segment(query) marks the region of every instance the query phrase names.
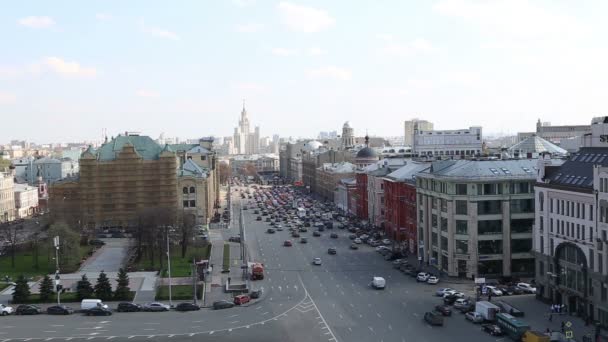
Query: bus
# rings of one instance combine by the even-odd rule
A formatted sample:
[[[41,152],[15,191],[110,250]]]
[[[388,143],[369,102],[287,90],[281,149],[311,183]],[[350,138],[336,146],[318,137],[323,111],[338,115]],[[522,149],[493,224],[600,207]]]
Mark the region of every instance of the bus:
[[[298,208],[297,211],[297,216],[301,218],[305,217],[306,215],[306,209],[302,208]]]
[[[526,331],[530,330],[530,326],[523,321],[518,319],[511,315],[506,313],[498,313],[496,316],[496,323],[512,340],[517,341],[521,341],[521,337],[523,336]]]

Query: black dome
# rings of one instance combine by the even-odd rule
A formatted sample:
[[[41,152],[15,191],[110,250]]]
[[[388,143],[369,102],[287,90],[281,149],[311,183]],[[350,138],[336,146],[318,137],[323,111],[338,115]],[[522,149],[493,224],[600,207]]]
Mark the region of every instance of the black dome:
[[[374,149],[367,147],[364,148],[358,151],[356,158],[377,158],[378,156],[377,152]]]

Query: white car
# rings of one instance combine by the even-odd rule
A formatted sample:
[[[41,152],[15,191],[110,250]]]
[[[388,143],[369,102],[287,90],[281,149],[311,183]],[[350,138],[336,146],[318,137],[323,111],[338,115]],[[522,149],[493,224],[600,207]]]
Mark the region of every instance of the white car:
[[[356,244],[361,244],[362,242],[362,240],[358,238],[357,238],[352,241]]]
[[[14,311],[12,307],[4,305],[5,304],[0,304],[0,315],[4,316],[12,314]]]
[[[465,294],[461,292],[459,292],[455,290],[448,290],[450,291],[445,291],[443,297],[445,298],[449,296],[455,296],[458,298],[464,298],[465,296]]]
[[[427,279],[427,283],[430,284],[437,284],[439,282],[439,278],[435,276],[431,276]]]
[[[378,246],[377,248],[376,246],[376,251],[379,252],[383,251],[384,250],[389,250],[389,248],[385,246]]]
[[[535,294],[536,292],[536,288],[531,285],[527,283],[517,283],[517,285],[516,286],[522,290],[527,293]]]
[[[454,289],[450,288],[441,288],[436,291],[436,296],[443,297],[446,292],[451,291],[455,291]]]
[[[390,245],[391,243],[392,242],[388,239],[383,239],[382,242],[384,245]]]
[[[497,288],[493,286],[486,286],[487,291],[493,295],[494,296],[501,296],[503,295],[502,291]]]
[[[314,258],[313,260],[313,264],[316,265],[322,265],[322,261],[321,258]]]
[[[430,274],[423,272],[422,272],[417,275],[417,281],[421,282],[425,282],[429,279],[430,275]]]

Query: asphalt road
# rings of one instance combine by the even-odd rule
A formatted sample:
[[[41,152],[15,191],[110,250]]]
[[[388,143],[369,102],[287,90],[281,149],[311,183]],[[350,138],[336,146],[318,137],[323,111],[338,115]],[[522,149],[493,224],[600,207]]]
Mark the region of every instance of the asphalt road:
[[[251,260],[264,262],[266,269],[266,279],[254,282],[254,288],[264,288],[263,298],[249,306],[217,311],[205,309],[197,312],[137,313],[117,313],[109,317],[86,317],[76,314],[69,317],[43,315],[24,317],[16,316],[0,317],[0,341],[105,340],[125,341],[129,340],[180,341],[210,340],[217,341],[292,341],[296,342],[329,341],[422,341],[496,341],[497,339],[481,332],[479,327],[466,321],[460,313],[454,312],[452,317],[446,318],[444,327],[431,327],[422,321],[423,314],[442,301],[433,295],[438,287],[447,286],[463,290],[471,290],[451,284],[430,285],[422,284],[392,268],[392,264],[384,259],[369,246],[361,245],[359,250],[350,250],[347,230],[326,230],[321,237],[312,237],[312,229],[301,235],[309,238],[306,245],[294,239],[293,247],[283,247],[284,240],[291,239],[288,230],[271,234],[266,234],[267,224],[256,220],[252,209],[244,213],[247,245]],[[383,276],[387,281],[387,289],[378,291],[368,286],[372,276]],[[324,263],[320,266],[311,265],[314,257],[321,257]],[[327,255],[328,247],[337,247],[337,255]],[[338,239],[329,238],[331,231],[340,234]]]

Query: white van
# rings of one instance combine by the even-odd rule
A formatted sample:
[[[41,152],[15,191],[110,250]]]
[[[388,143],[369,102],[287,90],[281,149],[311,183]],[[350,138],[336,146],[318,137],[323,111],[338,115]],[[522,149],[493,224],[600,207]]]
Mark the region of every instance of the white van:
[[[96,307],[102,307],[106,309],[109,309],[107,305],[102,302],[102,300],[98,299],[83,299],[81,303],[81,310],[85,310]]]
[[[384,278],[382,277],[373,277],[370,286],[376,289],[384,289],[386,285],[386,282]]]

